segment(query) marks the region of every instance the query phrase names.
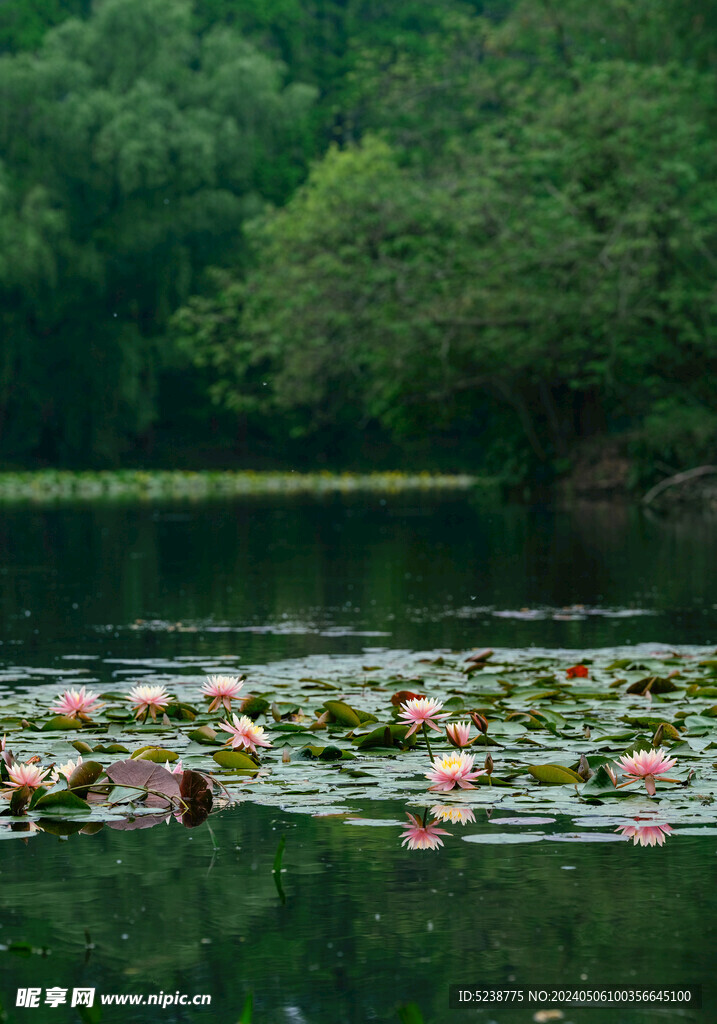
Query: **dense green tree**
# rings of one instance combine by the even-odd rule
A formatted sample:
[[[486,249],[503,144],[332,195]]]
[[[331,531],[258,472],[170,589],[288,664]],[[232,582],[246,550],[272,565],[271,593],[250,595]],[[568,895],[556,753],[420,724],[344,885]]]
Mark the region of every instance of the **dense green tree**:
[[[183,0],[104,0],[88,21],[70,20],[47,35],[39,53],[0,59],[0,150],[4,163],[2,232],[10,241],[0,268],[4,331],[0,451],[7,457],[113,462],[133,439],[146,432],[155,416],[156,371],[176,357],[163,335],[167,315],[191,292],[205,263],[219,262],[229,253],[241,259],[241,224],[267,197],[280,201],[294,184],[303,158],[303,132],[313,90],[300,85],[284,86],[285,69],[225,27],[198,37],[191,32],[191,6]]]
[[[40,46],[47,30],[74,16],[85,17],[89,14],[91,4],[89,0],[5,0],[0,6],[0,53],[33,50]]]
[[[144,456],[153,435],[194,450],[214,439],[254,451],[259,437],[281,458],[288,437],[298,437],[307,460],[332,441],[334,452],[348,451],[357,435],[392,439],[409,453],[455,443],[471,464],[477,455],[517,476],[563,465],[582,439],[616,432],[643,462],[674,466],[714,456],[716,419],[710,388],[715,373],[713,146],[717,52],[717,15],[704,0],[608,0],[600,6],[574,0],[265,0],[47,0],[5,0],[0,18],[0,88],[0,330],[0,458],[7,462],[110,463]]]
[[[356,426],[376,419],[396,435],[456,427],[483,432],[489,451],[505,451],[493,435],[508,409],[523,433],[522,448],[543,464],[567,457],[576,440],[607,429],[639,430],[679,411],[677,431],[707,438],[714,429],[710,389],[717,363],[716,308],[713,278],[716,248],[711,76],[672,67],[614,62],[575,62],[569,80],[516,76],[511,94],[502,80],[501,112],[451,144],[433,166],[404,167],[386,143],[366,140],[361,148],[330,152],[288,206],[255,226],[256,264],[243,283],[223,284],[216,299],[195,301],[176,321],[199,362],[217,369],[216,398],[235,407],[259,412],[269,402],[307,434],[350,417]]]

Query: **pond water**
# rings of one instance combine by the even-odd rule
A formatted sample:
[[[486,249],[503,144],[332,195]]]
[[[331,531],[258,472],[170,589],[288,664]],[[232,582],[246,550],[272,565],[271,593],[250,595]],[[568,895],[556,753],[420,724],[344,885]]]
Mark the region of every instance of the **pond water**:
[[[533,842],[494,841],[518,827],[481,811],[472,827],[453,826],[439,851],[411,851],[400,845],[406,807],[394,803],[362,802],[348,818],[292,814],[246,801],[191,832],[173,823],[135,832],[109,830],[62,839],[42,834],[0,844],[0,1000],[9,1021],[239,1021],[247,995],[254,995],[253,1023],[354,1024],[365,1021],[400,1022],[399,1007],[413,1002],[425,1023],[533,1021],[543,1005],[448,1010],[448,985],[533,988],[702,984],[705,1009],[563,1008],[563,1021],[717,1020],[717,987],[714,983],[717,833],[713,828],[677,829],[662,846],[644,848],[625,841],[570,841],[576,824],[566,817],[523,827]],[[717,640],[717,522],[699,516],[667,521],[626,506],[585,506],[562,510],[488,507],[469,498],[406,496],[162,506],[0,509],[1,668],[23,675],[87,665],[99,685],[126,679],[139,659],[235,656],[246,666],[317,654],[486,647],[587,649],[641,643],[713,645]],[[92,987],[105,994],[211,994],[211,1007],[103,1006],[99,1017],[67,1007],[15,1008],[17,988]],[[281,835],[286,837],[281,898],[271,868]]]

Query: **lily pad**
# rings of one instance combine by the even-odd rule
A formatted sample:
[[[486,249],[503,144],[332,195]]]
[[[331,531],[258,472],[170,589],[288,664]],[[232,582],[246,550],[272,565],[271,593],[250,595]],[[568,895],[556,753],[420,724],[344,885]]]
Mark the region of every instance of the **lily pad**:
[[[213,760],[222,767],[236,770],[257,772],[260,766],[247,754],[240,751],[228,750],[221,750],[213,753]]]
[[[531,775],[541,783],[551,785],[582,784],[583,780],[579,774],[571,769],[560,765],[550,764],[542,765],[529,765],[528,770]]]

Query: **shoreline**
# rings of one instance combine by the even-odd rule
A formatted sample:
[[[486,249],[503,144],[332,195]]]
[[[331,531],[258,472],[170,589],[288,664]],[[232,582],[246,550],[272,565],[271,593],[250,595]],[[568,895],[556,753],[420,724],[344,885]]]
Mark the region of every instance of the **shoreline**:
[[[360,473],[243,471],[125,470],[85,471],[52,470],[0,472],[0,504],[29,502],[41,504],[79,501],[188,499],[200,501],[213,498],[282,495],[314,495],[364,493],[396,493],[414,491],[468,491],[474,489],[499,492],[498,480],[466,474],[384,472]]]

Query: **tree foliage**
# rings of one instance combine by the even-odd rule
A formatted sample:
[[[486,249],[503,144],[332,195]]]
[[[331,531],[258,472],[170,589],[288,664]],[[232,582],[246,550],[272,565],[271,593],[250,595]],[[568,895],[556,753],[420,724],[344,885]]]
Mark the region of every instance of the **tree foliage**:
[[[714,268],[717,251],[715,226],[714,79],[711,73],[668,62],[596,58],[578,47],[567,58],[554,50],[561,37],[550,16],[538,25],[522,19],[491,26],[483,19],[472,20],[472,36],[462,28],[429,66],[393,68],[383,82],[384,102],[375,121],[384,141],[367,136],[359,146],[330,151],[288,205],[253,226],[254,265],[242,283],[225,282],[214,298],[193,301],[176,322],[198,361],[216,369],[215,399],[255,413],[272,408],[307,435],[352,421],[356,428],[375,421],[397,439],[428,431],[482,439],[485,458],[508,460],[518,476],[535,463],[561,467],[579,440],[608,431],[622,431],[644,449],[672,460],[714,446],[715,417],[709,410],[717,356]],[[510,48],[541,29],[530,60]]]
[[[337,464],[366,437],[425,461],[441,449],[455,467],[480,463],[516,478],[559,471],[587,439],[615,435],[646,467],[717,458],[711,385],[715,371],[715,124],[717,17],[709,6],[668,0],[563,0],[265,0],[49,0],[44,4],[6,0],[0,18],[0,165],[0,282],[3,342],[0,358],[0,456],[6,463],[107,464],[146,458],[154,430],[191,452],[216,442],[255,452],[260,442],[281,462],[292,437],[307,460],[332,446]]]
[[[8,242],[0,268],[4,324],[2,392],[0,398],[4,450],[20,458],[35,454],[50,460],[115,461],[130,441],[146,432],[155,416],[156,369],[176,357],[163,334],[166,317],[192,290],[205,263],[241,256],[241,224],[267,196],[278,200],[293,186],[302,157],[302,125],[313,95],[310,87],[284,84],[285,68],[224,27],[197,37],[191,30],[191,7],[182,0],[105,0],[88,21],[70,20],[49,33],[38,53],[0,59],[0,149],[3,159],[0,224]]]

